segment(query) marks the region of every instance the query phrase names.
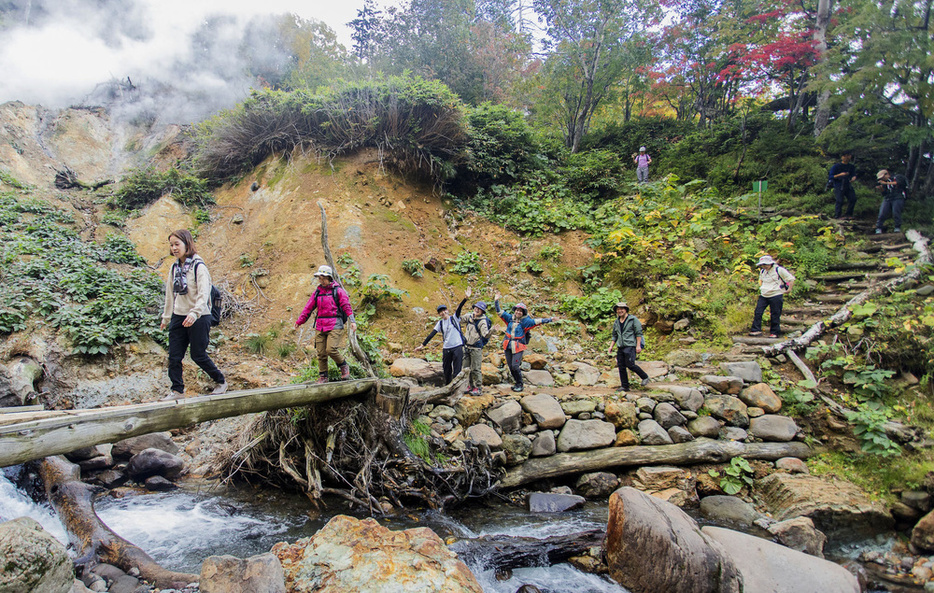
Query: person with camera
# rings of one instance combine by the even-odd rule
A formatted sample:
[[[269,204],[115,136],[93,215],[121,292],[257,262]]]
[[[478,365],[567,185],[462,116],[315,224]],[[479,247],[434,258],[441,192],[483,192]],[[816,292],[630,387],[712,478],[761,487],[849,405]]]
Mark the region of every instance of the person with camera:
[[[169,236],[170,255],[175,259],[165,285],[165,298],[160,329],[169,328],[169,338],[168,375],[171,382],[171,389],[167,399],[184,397],[184,387],[182,363],[186,350],[190,350],[191,359],[217,384],[211,395],[224,394],[228,388],[224,374],[218,369],[207,353],[211,323],[211,307],[210,298],[212,282],[207,266],[197,252],[192,235],[188,230],[182,229],[171,232]]]
[[[650,381],[647,373],[636,364],[636,357],[643,350],[644,344],[643,329],[641,323],[636,317],[629,314],[629,305],[624,302],[619,302],[614,305],[613,310],[616,316],[612,331],[611,343],[607,354],[613,354],[615,348],[617,365],[621,384],[619,391],[630,391],[630,385],[628,371],[630,370],[637,374],[643,387]]]
[[[852,184],[856,179],[856,169],[852,161],[853,157],[852,152],[846,151],[841,156],[841,162],[833,165],[828,172],[828,184],[833,187],[835,202],[834,218],[839,219],[843,213],[843,204],[847,203],[845,218],[852,218],[856,200],[856,195]]]
[[[783,295],[791,291],[796,277],[780,265],[769,255],[763,255],[758,262],[760,291],[749,336],[761,336],[762,316],[767,306],[770,311],[770,338],[778,338],[781,334],[780,321],[783,305]]]
[[[350,379],[350,367],[340,350],[345,334],[345,326],[349,326],[351,332],[355,332],[357,327],[349,296],[345,289],[333,280],[334,276],[332,268],[322,264],[314,275],[319,283],[315,291],[306,304],[295,323],[296,328],[305,323],[314,311],[316,314],[314,322],[315,336],[315,346],[317,353],[319,373],[317,384],[328,383],[328,358],[332,359],[338,367],[341,381]]]
[[[907,194],[908,181],[904,175],[896,174],[893,178],[888,170],[882,169],[877,174],[877,189],[881,191],[883,199],[876,223],[875,234],[882,234],[885,222],[889,217],[893,217],[894,225],[893,232],[901,232],[902,214]]]

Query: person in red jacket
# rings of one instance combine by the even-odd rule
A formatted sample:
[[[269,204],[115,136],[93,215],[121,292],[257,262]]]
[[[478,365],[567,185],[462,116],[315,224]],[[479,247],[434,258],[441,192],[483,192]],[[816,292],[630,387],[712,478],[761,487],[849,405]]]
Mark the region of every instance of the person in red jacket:
[[[318,280],[318,286],[299,316],[295,323],[296,328],[305,323],[312,313],[316,311],[314,326],[316,331],[315,342],[318,357],[319,375],[318,383],[328,383],[328,358],[333,359],[338,366],[342,381],[350,378],[350,368],[340,351],[345,333],[345,325],[349,325],[350,331],[355,332],[357,328],[349,297],[343,287],[333,281],[333,272],[331,267],[322,264],[314,275]]]

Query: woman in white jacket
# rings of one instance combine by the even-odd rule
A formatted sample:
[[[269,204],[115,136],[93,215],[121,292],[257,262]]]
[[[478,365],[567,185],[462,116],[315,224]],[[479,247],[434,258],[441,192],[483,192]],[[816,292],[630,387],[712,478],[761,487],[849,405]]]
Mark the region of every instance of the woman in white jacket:
[[[191,359],[218,384],[211,394],[221,394],[227,391],[226,378],[206,353],[211,325],[211,312],[210,297],[212,282],[207,266],[197,253],[191,233],[187,229],[173,231],[169,236],[170,254],[176,259],[167,278],[165,288],[165,301],[162,316],[161,329],[169,328],[169,344],[168,373],[172,389],[166,399],[184,397],[182,361],[186,351],[190,349]]]

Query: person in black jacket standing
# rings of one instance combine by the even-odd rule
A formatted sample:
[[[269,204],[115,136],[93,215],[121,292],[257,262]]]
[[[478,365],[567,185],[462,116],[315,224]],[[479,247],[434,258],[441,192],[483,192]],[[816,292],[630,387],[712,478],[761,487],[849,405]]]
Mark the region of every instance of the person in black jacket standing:
[[[906,177],[898,173],[893,178],[888,170],[882,169],[877,174],[877,189],[881,190],[883,199],[876,224],[875,233],[880,235],[883,231],[886,218],[892,217],[894,222],[893,232],[901,232],[902,214],[907,195],[908,182]]]
[[[841,162],[833,165],[830,169],[828,175],[828,183],[832,184],[835,198],[835,205],[834,218],[839,219],[843,211],[844,201],[847,205],[845,217],[850,218],[852,217],[856,201],[856,195],[852,183],[856,178],[856,168],[852,163],[853,153],[848,150],[841,155]]]

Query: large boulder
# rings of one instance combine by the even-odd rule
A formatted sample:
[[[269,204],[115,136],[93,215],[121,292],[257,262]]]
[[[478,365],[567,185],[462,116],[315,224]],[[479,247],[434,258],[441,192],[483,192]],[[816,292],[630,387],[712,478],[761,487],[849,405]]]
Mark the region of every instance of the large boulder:
[[[241,559],[230,555],[210,556],[203,561],[199,581],[201,593],[286,593],[284,573],[279,558],[269,552],[246,559]]]
[[[734,362],[724,362],[720,363],[719,367],[726,375],[739,377],[747,383],[760,383],[762,380],[762,370],[759,364],[754,361],[738,361]]]
[[[747,411],[747,406],[742,401],[735,397],[723,394],[714,394],[706,397],[704,405],[709,411],[712,416],[722,419],[729,425],[744,428],[748,427],[749,423],[749,417]]]
[[[481,416],[484,410],[493,405],[495,399],[492,394],[485,394],[477,396],[463,395],[455,405],[455,417],[462,426],[470,426],[477,423]]]
[[[178,456],[159,449],[149,448],[142,451],[131,458],[126,468],[127,474],[133,479],[140,482],[151,476],[160,476],[170,479],[175,479],[181,475],[184,469],[184,461]]]
[[[476,424],[467,428],[467,437],[477,443],[481,443],[485,444],[492,449],[500,449],[503,445],[502,437],[491,427],[485,424]]]
[[[286,588],[290,593],[343,593],[351,590],[357,593],[433,593],[441,590],[447,593],[482,593],[482,589],[464,563],[446,547],[440,538],[428,528],[415,528],[402,531],[392,531],[371,519],[360,520],[340,514],[330,520],[327,525],[310,538],[303,538],[293,544],[277,543],[271,550],[280,560],[285,574]]]
[[[749,434],[764,441],[787,442],[792,440],[798,432],[798,428],[794,420],[790,417],[778,415],[768,414],[750,420],[748,430]]]
[[[644,445],[662,445],[673,444],[671,437],[665,429],[655,421],[650,419],[646,419],[639,422],[638,429],[640,442]]]
[[[179,450],[177,445],[171,439],[171,434],[167,432],[157,432],[128,438],[113,444],[111,451],[111,456],[116,460],[127,460],[146,449],[152,448],[161,450],[171,454],[177,454]]]
[[[605,546],[610,576],[633,593],[740,593],[743,589],[742,577],[734,564],[717,543],[701,532],[694,520],[676,506],[645,494],[633,488],[625,487],[612,494],[609,500],[609,513]]]
[[[74,582],[73,566],[64,546],[42,528],[40,524],[31,518],[23,517],[0,523],[0,555],[3,559],[0,569],[0,591],[12,593],[68,593]]]
[[[585,498],[581,496],[570,494],[547,493],[541,492],[534,492],[529,495],[528,503],[530,512],[535,513],[551,513],[562,512],[583,506],[585,502]]]
[[[799,552],[764,539],[723,528],[707,526],[701,529],[704,534],[720,544],[742,575],[744,593],[860,593],[860,586],[855,576],[838,564]]]
[[[781,410],[782,404],[781,398],[774,392],[770,386],[764,383],[756,383],[744,389],[739,395],[740,400],[748,406],[760,408],[771,415]]]
[[[559,452],[563,452],[593,449],[610,446],[616,441],[616,431],[613,424],[600,420],[579,420],[571,419],[566,422],[557,439],[557,448]]]
[[[523,397],[520,401],[522,408],[531,415],[540,429],[551,429],[560,428],[564,425],[566,418],[565,414],[559,403],[553,396],[543,393],[536,394]]]
[[[716,495],[703,498],[700,502],[700,511],[702,516],[714,523],[740,527],[747,529],[761,516],[751,504],[735,496]]]
[[[678,406],[683,410],[687,410],[695,412],[703,406],[704,402],[704,395],[696,388],[678,385],[661,385],[659,389],[670,392]]]
[[[574,373],[574,379],[575,383],[585,386],[591,386],[596,384],[600,379],[601,373],[600,369],[585,363],[579,363],[576,364],[577,367]]]
[[[635,405],[630,402],[611,402],[606,404],[604,412],[607,420],[614,424],[617,429],[626,429],[635,427],[638,423],[638,412]]]
[[[528,383],[539,386],[554,386],[555,382],[554,377],[547,370],[530,370],[525,373],[525,378]]]
[[[390,374],[394,377],[409,377],[415,380],[422,384],[442,385],[444,380],[442,363],[436,362],[429,362],[425,360],[417,358],[399,358],[394,360],[390,368]]]
[[[514,400],[510,400],[502,405],[486,412],[488,418],[500,427],[504,433],[509,433],[517,431],[520,427],[521,423],[522,409],[518,402]]]
[[[739,394],[743,387],[743,381],[740,377],[733,376],[705,375],[700,377],[700,380],[720,393],[734,395]]]
[[[761,504],[776,520],[781,521],[803,516],[811,518],[817,528],[832,539],[863,539],[889,530],[895,525],[892,517],[881,504],[872,502],[860,488],[848,481],[825,479],[806,474],[790,474],[777,472],[756,481],[754,489]]]
[[[913,528],[911,534],[911,543],[916,547],[922,550],[929,551],[934,551],[934,510],[921,518]]]
[[[827,540],[826,535],[816,529],[812,520],[807,517],[798,517],[788,520],[774,523],[768,527],[769,533],[774,536],[777,542],[787,547],[816,557],[823,558],[823,550]]]

